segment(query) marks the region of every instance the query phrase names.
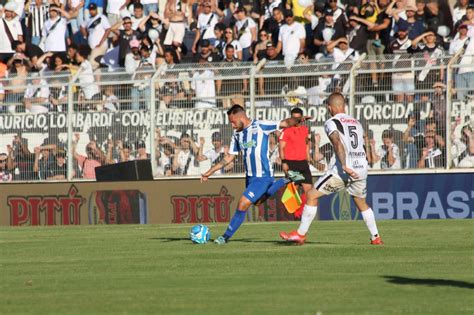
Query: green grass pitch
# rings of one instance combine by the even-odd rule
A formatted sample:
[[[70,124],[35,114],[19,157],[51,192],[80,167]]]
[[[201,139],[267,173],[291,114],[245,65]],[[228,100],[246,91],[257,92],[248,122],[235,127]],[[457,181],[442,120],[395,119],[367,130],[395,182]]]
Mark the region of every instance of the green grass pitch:
[[[244,224],[231,242],[223,246],[212,244],[194,245],[187,239],[191,225],[133,226],[93,226],[18,228],[0,228],[0,314],[338,314],[342,313],[365,314],[474,314],[474,220],[413,220],[409,221],[381,221],[378,225],[386,245],[380,247],[368,245],[368,233],[362,221],[315,222],[310,230],[308,243],[303,246],[288,246],[279,240],[277,231],[294,229],[298,222],[278,223]],[[221,235],[227,225],[211,225],[213,236]]]

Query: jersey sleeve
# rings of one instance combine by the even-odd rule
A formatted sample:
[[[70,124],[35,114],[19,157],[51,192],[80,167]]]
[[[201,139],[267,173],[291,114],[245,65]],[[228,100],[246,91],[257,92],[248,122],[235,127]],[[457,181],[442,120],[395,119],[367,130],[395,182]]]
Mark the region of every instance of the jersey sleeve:
[[[306,37],[306,31],[304,27],[300,27],[302,28],[299,28],[298,33],[298,37],[301,41],[301,39],[305,39]]]
[[[277,131],[279,126],[280,122],[276,121],[258,121],[258,124],[259,126],[263,131],[267,135],[275,131]]]
[[[288,142],[288,133],[286,129],[284,129],[281,133],[279,138],[279,142],[280,141]]]
[[[107,17],[103,16],[102,15],[103,20],[102,18],[102,24],[103,22],[102,26],[104,30],[109,29],[111,26],[109,21]]]
[[[239,155],[238,154],[240,150],[240,146],[239,143],[237,139],[237,136],[234,134],[232,137],[229,149],[229,154],[235,155]]]
[[[328,137],[334,132],[338,130],[336,125],[334,121],[331,119],[327,121],[326,122],[324,126],[325,131]]]

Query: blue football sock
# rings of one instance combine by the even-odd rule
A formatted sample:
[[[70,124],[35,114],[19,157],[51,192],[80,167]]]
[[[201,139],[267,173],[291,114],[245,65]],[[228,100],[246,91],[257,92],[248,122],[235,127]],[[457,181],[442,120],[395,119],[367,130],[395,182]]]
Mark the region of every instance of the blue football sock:
[[[232,237],[233,235],[239,228],[245,219],[246,215],[246,211],[242,211],[238,209],[237,209],[234,214],[234,215],[231,220],[228,227],[223,236],[226,240]]]

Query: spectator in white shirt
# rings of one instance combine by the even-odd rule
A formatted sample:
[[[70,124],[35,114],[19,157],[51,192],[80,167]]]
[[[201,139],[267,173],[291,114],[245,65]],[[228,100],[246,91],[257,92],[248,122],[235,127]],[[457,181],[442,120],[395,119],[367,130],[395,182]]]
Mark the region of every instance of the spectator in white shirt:
[[[280,29],[277,48],[278,53],[282,53],[286,60],[291,61],[295,61],[299,54],[303,52],[305,47],[306,32],[303,25],[295,22],[293,12],[288,9],[285,13],[286,24],[282,25]]]
[[[84,37],[88,39],[88,44],[92,51],[89,57],[89,61],[92,66],[94,70],[98,68],[99,64],[96,60],[97,57],[104,55],[108,47],[107,43],[107,39],[110,33],[110,29],[111,27],[107,18],[107,17],[102,14],[98,14],[97,5],[94,3],[90,3],[88,7],[90,15],[89,19],[81,25],[81,31]]]
[[[382,134],[382,138],[383,144],[376,151],[375,145],[375,141],[373,138],[370,143],[371,147],[372,159],[373,163],[378,163],[376,162],[381,161],[381,169],[401,169],[401,162],[399,148],[393,141],[394,137],[393,131],[389,130],[384,130]]]
[[[222,161],[227,154],[228,156],[228,151],[223,143],[221,132],[217,131],[212,134],[211,138],[213,147],[214,148],[207,150],[203,155],[201,151],[197,159],[201,162],[202,161],[209,160],[212,166]],[[222,174],[231,171],[234,166],[233,162],[214,173],[217,174]]]
[[[247,10],[243,7],[239,7],[235,12],[235,14],[237,21],[235,25],[235,34],[237,34],[237,39],[240,43],[242,47],[242,61],[248,61],[252,56],[252,45],[257,39],[257,33],[256,24],[253,19],[247,16]]]
[[[80,90],[81,93],[79,98],[81,106],[81,109],[86,110],[95,109],[102,99],[99,87],[95,82],[95,79],[92,66],[87,59],[91,49],[87,46],[80,46],[77,50],[75,57],[76,63],[79,64],[79,67],[69,64],[64,66],[72,70],[78,70],[79,72],[78,78]]]
[[[243,60],[242,57],[243,59],[242,47],[240,43],[235,37],[234,29],[230,27],[227,27],[224,32],[224,43],[222,47],[221,55],[225,57],[226,55],[226,50],[229,45],[233,47],[234,49],[234,58],[239,60]]]
[[[12,46],[13,42],[17,40],[21,42],[23,41],[23,34],[21,25],[19,19],[16,18],[16,14],[17,4],[13,2],[8,2],[4,8],[4,17],[0,19],[0,62],[2,61],[6,63],[13,55],[14,51]]]
[[[40,44],[40,48],[45,52],[66,52],[66,46],[65,37],[67,29],[67,22],[70,17],[68,13],[57,6],[57,5],[53,4],[49,6],[49,19],[45,23],[42,30],[42,38]]]
[[[207,2],[204,5],[204,10],[200,13],[198,17],[196,34],[192,49],[193,54],[197,53],[198,47],[198,43],[202,38],[202,40],[207,39],[211,45],[215,47],[215,42],[216,40],[214,32],[214,28],[218,21],[219,17],[216,12],[212,12],[212,5]]]
[[[349,47],[349,43],[346,37],[342,37],[332,42],[327,45],[328,54],[329,52],[334,59],[334,63],[332,67],[333,70],[337,70],[341,64],[347,61],[352,61],[360,59],[359,53],[352,48]],[[332,83],[334,88],[338,87],[342,88],[342,92],[344,93],[348,92],[350,80],[348,80],[348,76],[344,74],[337,74],[333,77],[333,81]]]
[[[135,73],[136,70],[139,65],[141,60],[140,49],[140,42],[136,39],[132,39],[129,43],[130,48],[130,52],[126,54],[125,61],[125,67],[127,74],[131,74]]]
[[[468,29],[466,25],[462,24],[458,27],[459,33],[459,37],[452,40],[449,51],[452,55],[465,46],[465,50],[463,54],[459,63],[460,66],[456,75],[455,76],[455,81],[456,95],[458,100],[464,100],[470,91],[474,91],[474,38],[467,36]]]
[[[32,82],[28,86],[25,92],[24,99],[25,109],[27,113],[43,113],[48,112],[49,97],[50,93],[48,85],[46,80],[40,78],[39,72],[34,72],[29,76],[32,77]]]
[[[449,54],[452,55],[456,54],[459,50],[463,48],[466,43],[469,39],[468,34],[467,36],[468,30],[468,26],[464,24],[460,24],[457,29],[457,33],[455,37],[451,40],[449,47]]]
[[[199,109],[210,108],[216,108],[216,92],[215,81],[214,79],[215,75],[212,70],[208,69],[209,63],[206,58],[201,56],[199,59],[199,64],[200,68],[193,74],[191,84],[191,88],[195,91],[196,99],[195,108]]]
[[[132,102],[131,106],[132,110],[149,109],[150,107],[151,90],[149,84],[148,80],[152,77],[152,72],[155,68],[154,56],[147,45],[142,44],[140,47],[140,56],[141,58],[137,66],[136,71],[133,75],[132,79],[139,82],[133,84],[131,91],[131,96]],[[133,49],[136,44],[131,43],[131,48]]]
[[[349,47],[349,43],[346,37],[343,37],[331,42],[327,47],[328,52],[333,56],[335,63],[332,68],[336,70],[340,63],[351,60],[356,60],[360,57],[358,52],[353,49]]]
[[[456,25],[463,17],[466,13],[466,10],[469,5],[469,0],[457,0],[453,10],[453,24]]]
[[[133,15],[131,16],[132,24],[132,29],[134,30],[138,30],[141,23],[146,19],[147,19],[147,16],[144,15],[144,11],[143,6],[141,3],[135,3],[133,7]]]

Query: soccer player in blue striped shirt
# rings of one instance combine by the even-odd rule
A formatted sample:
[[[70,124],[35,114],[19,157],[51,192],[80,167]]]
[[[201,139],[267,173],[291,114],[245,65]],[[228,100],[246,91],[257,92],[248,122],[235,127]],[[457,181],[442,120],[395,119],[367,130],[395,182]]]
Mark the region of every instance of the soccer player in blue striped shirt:
[[[253,204],[255,204],[261,199],[272,195],[289,181],[285,180],[274,181],[272,165],[269,159],[269,135],[276,130],[293,126],[309,118],[304,116],[300,119],[294,118],[289,118],[279,122],[275,121],[271,121],[253,120],[248,117],[243,107],[234,104],[227,112],[228,117],[234,131],[230,146],[229,155],[211,168],[201,176],[201,182],[205,182],[215,172],[233,161],[238,153],[242,151],[243,155],[246,175],[246,189],[238,202],[238,207],[227,229],[223,235],[218,237],[214,242],[218,244],[225,244],[233,235],[241,225],[245,219],[247,209]]]

